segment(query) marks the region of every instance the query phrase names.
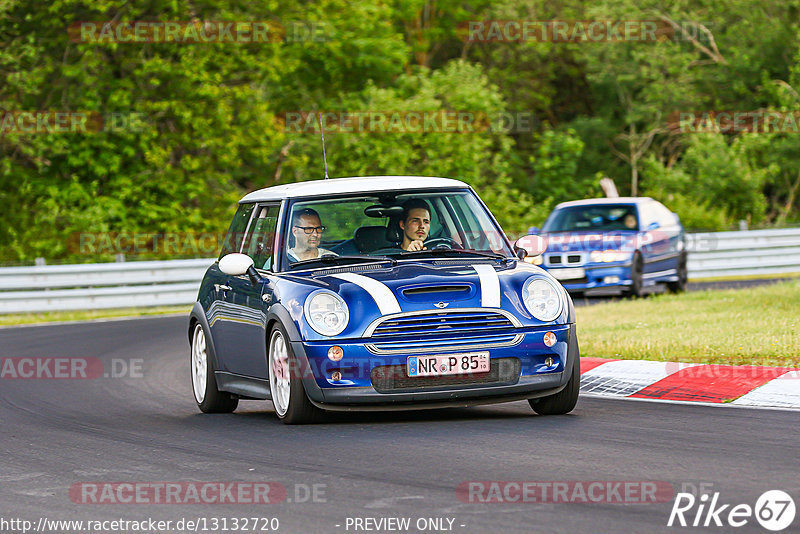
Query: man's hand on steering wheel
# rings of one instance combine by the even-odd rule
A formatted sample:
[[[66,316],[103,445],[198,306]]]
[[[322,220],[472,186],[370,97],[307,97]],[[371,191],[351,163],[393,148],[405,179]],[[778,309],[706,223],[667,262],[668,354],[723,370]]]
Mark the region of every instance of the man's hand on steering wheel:
[[[425,247],[423,241],[421,240],[415,240],[411,242],[406,250],[410,252],[415,251],[424,250],[428,247]]]

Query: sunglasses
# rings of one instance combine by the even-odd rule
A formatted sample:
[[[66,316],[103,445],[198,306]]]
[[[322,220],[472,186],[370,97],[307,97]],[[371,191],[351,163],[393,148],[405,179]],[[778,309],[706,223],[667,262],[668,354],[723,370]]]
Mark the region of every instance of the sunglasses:
[[[295,228],[299,228],[303,230],[303,231],[306,235],[310,235],[315,231],[321,234],[326,230],[326,226],[295,226]]]

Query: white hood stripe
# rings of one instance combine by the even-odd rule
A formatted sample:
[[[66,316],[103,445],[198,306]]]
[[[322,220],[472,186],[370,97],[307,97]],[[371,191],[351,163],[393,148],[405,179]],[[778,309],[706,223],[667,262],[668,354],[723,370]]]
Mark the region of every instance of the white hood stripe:
[[[485,307],[500,308],[500,283],[497,273],[492,265],[483,264],[472,265],[479,277],[481,289],[481,306]]]
[[[381,315],[385,315],[397,313],[401,313],[402,311],[398,302],[395,296],[389,288],[384,284],[371,278],[365,276],[352,273],[333,274],[332,276],[355,284],[366,290],[375,301],[380,311]]]

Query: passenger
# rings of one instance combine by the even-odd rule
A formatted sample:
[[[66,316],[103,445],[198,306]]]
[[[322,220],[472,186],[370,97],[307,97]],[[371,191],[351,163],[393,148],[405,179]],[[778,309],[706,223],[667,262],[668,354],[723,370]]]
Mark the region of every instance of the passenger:
[[[427,239],[430,229],[430,210],[427,202],[418,198],[412,198],[404,202],[402,220],[398,223],[402,232],[402,242],[400,247],[407,251],[417,251],[426,249],[423,242]]]
[[[624,218],[624,224],[627,229],[637,229],[638,226],[636,217],[633,213],[628,213]]]
[[[287,255],[290,262],[321,258],[324,255],[338,255],[331,251],[319,247],[322,235],[325,231],[325,227],[321,225],[321,220],[319,214],[314,210],[310,208],[306,208],[296,211],[293,215],[291,232],[294,238],[294,247],[287,250]]]

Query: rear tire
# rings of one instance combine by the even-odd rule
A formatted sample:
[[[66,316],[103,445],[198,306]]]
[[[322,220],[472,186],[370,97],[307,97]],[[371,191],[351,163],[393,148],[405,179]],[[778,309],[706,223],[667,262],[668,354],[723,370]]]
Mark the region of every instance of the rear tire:
[[[270,334],[268,349],[268,363],[270,392],[277,417],[285,424],[303,424],[319,421],[325,413],[310,402],[305,391],[300,374],[300,367],[294,354],[285,331],[281,325],[276,323]]]
[[[574,409],[578,399],[580,388],[580,362],[579,358],[574,362],[571,376],[565,388],[558,393],[537,399],[529,399],[528,401],[532,409],[539,415],[560,415],[568,413]]]
[[[687,258],[686,254],[682,254],[679,260],[678,267],[678,281],[674,282],[668,282],[667,285],[668,290],[672,293],[681,293],[685,291],[687,286],[688,278]]]
[[[197,323],[194,328],[192,339],[190,363],[191,367],[192,385],[195,400],[198,407],[203,413],[231,413],[238,407],[238,399],[229,393],[219,391],[216,383],[214,362],[209,352],[206,333],[201,323]]]

